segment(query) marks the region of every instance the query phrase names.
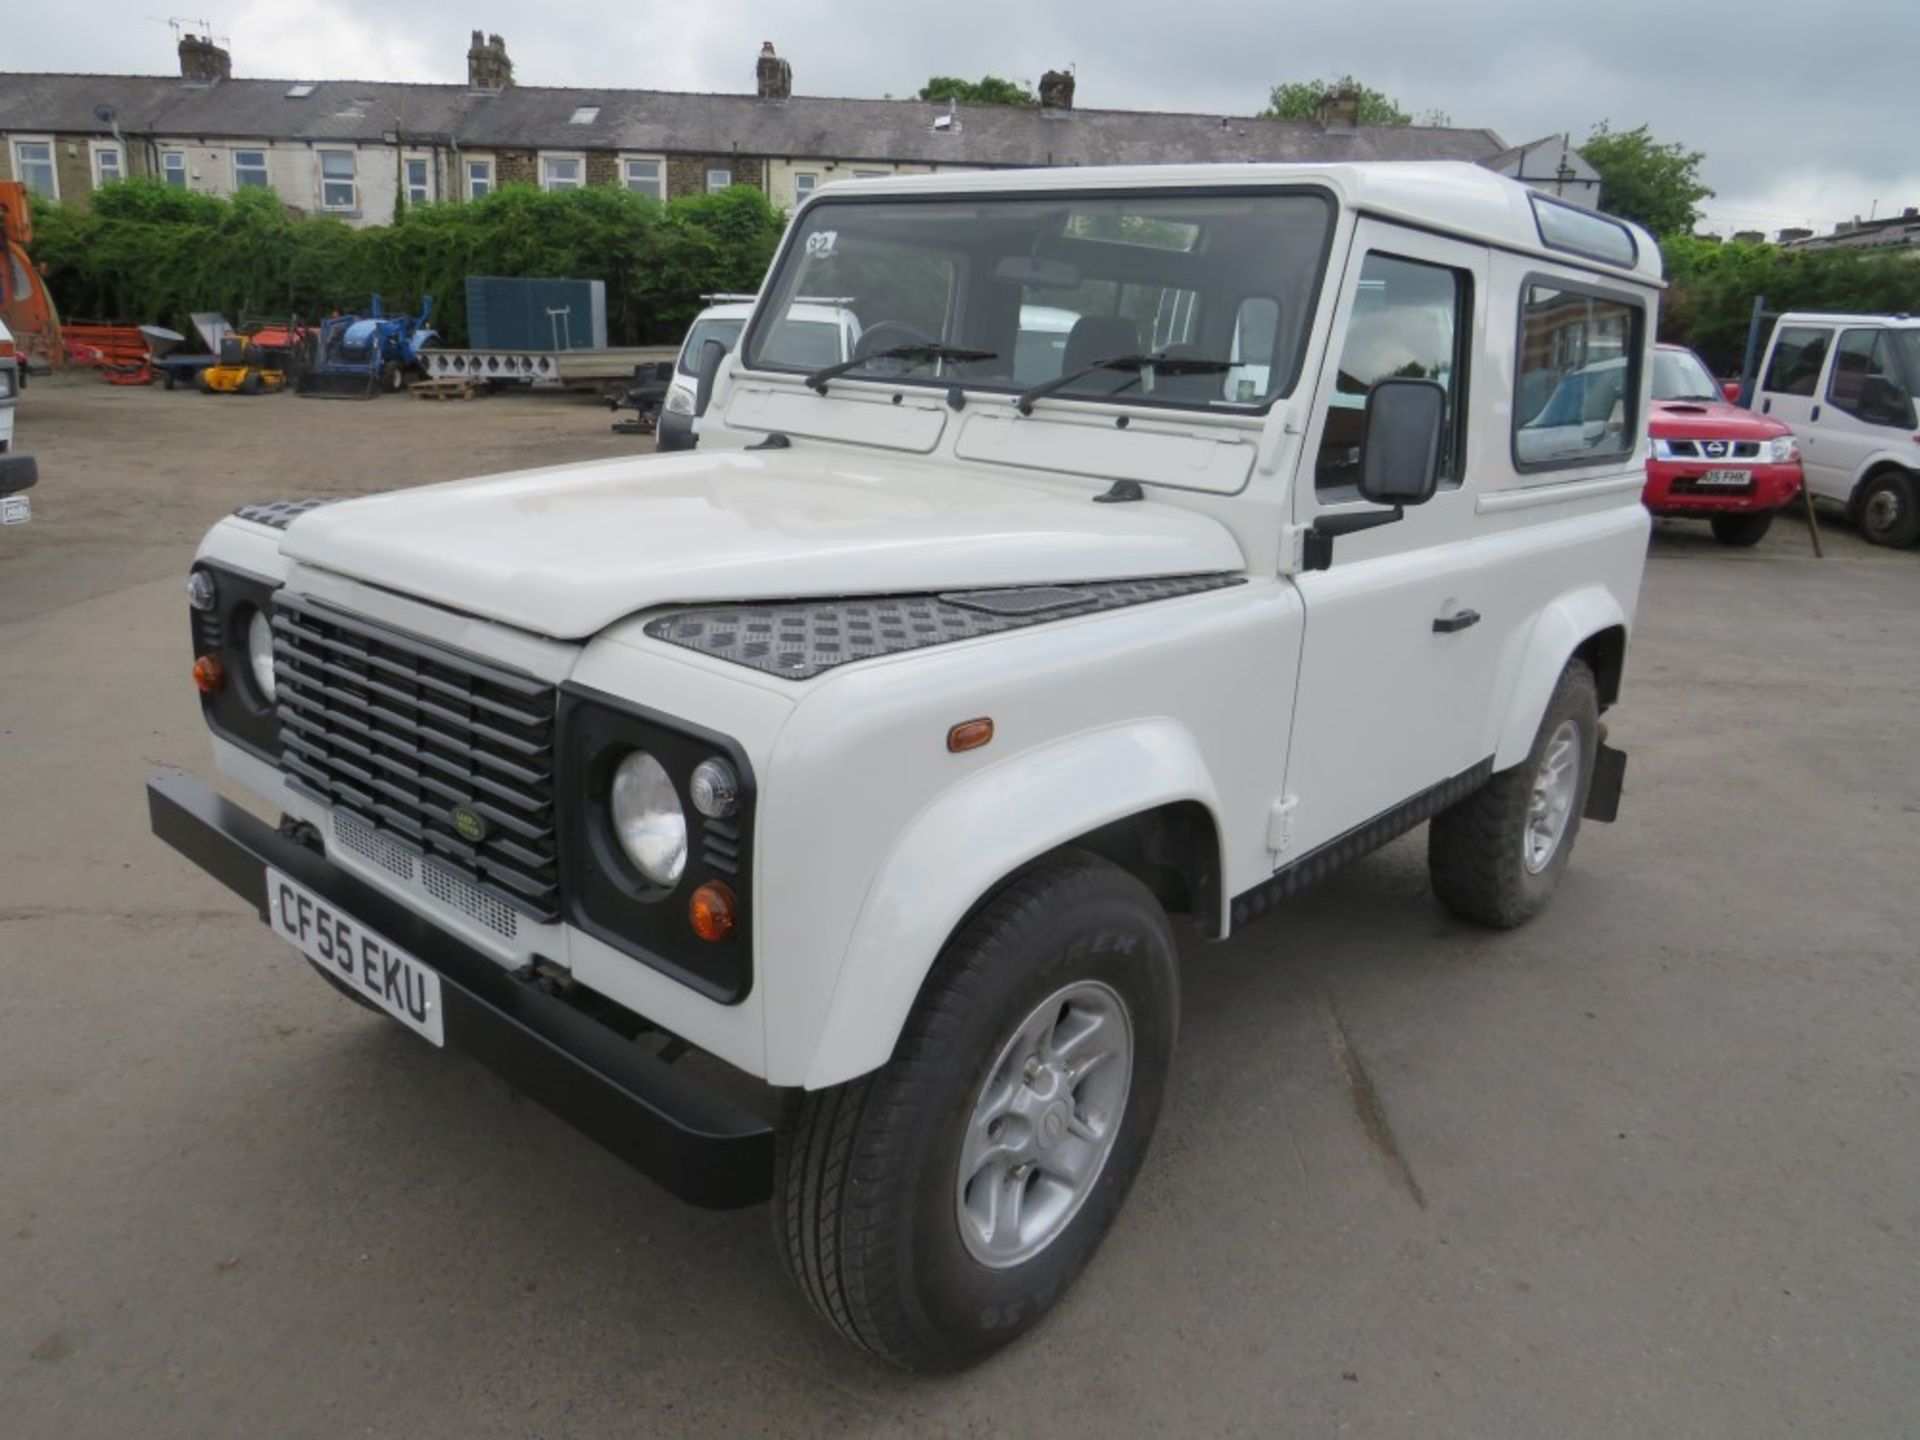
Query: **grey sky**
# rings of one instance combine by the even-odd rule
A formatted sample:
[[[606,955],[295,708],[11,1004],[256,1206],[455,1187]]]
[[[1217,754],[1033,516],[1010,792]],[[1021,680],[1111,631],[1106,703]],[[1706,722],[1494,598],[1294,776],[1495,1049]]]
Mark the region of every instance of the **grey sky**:
[[[1815,224],[1920,204],[1920,149],[1914,144],[1913,57],[1920,49],[1920,4],[1912,0],[1757,0],[1740,7],[1632,0],[1554,10],[1533,0],[1383,0],[1348,6],[1264,5],[1254,0],[972,0],[954,5],[897,0],[682,0],[670,5],[558,0],[539,6],[445,0],[199,0],[216,35],[230,38],[237,75],[446,81],[463,79],[467,34],[476,24],[504,34],[521,83],[713,90],[749,90],[758,42],[771,38],[794,65],[797,92],[848,96],[911,95],[930,73],[997,74],[1034,81],[1046,67],[1076,65],[1080,105],[1251,114],[1275,81],[1352,72],[1416,112],[1437,107],[1461,125],[1491,127],[1513,143],[1564,130],[1580,138],[1601,119],[1623,128],[1649,121],[1657,135],[1707,152],[1708,225],[1723,230]],[[97,0],[83,8],[52,4],[13,6],[0,37],[0,69],[163,73],[173,68],[172,39],[157,0]]]

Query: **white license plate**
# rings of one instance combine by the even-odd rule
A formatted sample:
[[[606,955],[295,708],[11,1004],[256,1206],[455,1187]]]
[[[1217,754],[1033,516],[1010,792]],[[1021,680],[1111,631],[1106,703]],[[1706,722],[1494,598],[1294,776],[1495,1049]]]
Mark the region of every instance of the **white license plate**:
[[[0,524],[26,524],[31,518],[31,498],[24,495],[10,495],[0,498]]]
[[[1731,486],[1745,486],[1751,482],[1751,472],[1743,469],[1714,469],[1703,472],[1696,479],[1696,483],[1702,485]]]
[[[269,867],[266,876],[271,923],[276,932],[294,944],[310,961],[437,1046],[445,1045],[439,976],[421,962],[293,880]]]

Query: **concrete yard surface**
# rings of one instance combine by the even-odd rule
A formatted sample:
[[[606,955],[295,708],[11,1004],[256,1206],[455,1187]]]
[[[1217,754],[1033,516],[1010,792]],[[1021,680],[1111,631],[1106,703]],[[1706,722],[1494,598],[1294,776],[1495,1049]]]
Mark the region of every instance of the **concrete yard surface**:
[[[1490,935],[1448,919],[1426,888],[1423,833],[1405,838],[1223,945],[1185,948],[1185,1025],[1162,1126],[1131,1202],[1089,1272],[1035,1335],[968,1375],[929,1381],[886,1371],[844,1348],[807,1314],[780,1273],[765,1211],[691,1211],[473,1064],[345,1002],[224,890],[147,834],[142,781],[163,765],[211,773],[190,667],[182,578],[203,528],[242,501],[348,493],[518,466],[643,453],[649,444],[608,433],[606,410],[562,396],[496,397],[461,405],[214,398],[58,380],[26,391],[18,436],[42,461],[33,525],[0,531],[0,1316],[0,1432],[23,1437],[575,1436],[1909,1436],[1920,1432],[1920,974],[1913,920],[1920,837],[1920,554],[1871,550],[1833,516],[1817,562],[1802,521],[1785,519],[1755,551],[1726,551],[1695,526],[1658,528],[1613,740],[1631,755],[1621,822],[1587,827],[1553,908],[1520,932]]]

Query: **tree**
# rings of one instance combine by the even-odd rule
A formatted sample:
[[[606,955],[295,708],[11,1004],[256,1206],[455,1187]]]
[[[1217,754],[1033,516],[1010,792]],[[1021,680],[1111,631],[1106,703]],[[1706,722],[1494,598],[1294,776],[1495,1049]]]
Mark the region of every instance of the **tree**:
[[[1413,118],[1383,92],[1363,85],[1350,73],[1328,81],[1292,81],[1273,86],[1268,107],[1260,113],[1260,118],[1305,120],[1318,118],[1323,97],[1331,94],[1350,91],[1358,96],[1358,123],[1368,125],[1408,126]]]
[[[969,105],[1031,106],[1038,105],[1038,98],[1030,88],[1023,83],[988,75],[976,82],[950,76],[934,76],[920,89],[918,98],[924,101],[954,101]]]
[[[1641,224],[1658,237],[1690,234],[1700,215],[1698,202],[1715,194],[1698,178],[1698,168],[1705,158],[1702,152],[1690,151],[1677,142],[1662,144],[1653,139],[1647,124],[1627,131],[1612,131],[1604,120],[1596,126],[1579,152],[1601,174],[1601,209]]]

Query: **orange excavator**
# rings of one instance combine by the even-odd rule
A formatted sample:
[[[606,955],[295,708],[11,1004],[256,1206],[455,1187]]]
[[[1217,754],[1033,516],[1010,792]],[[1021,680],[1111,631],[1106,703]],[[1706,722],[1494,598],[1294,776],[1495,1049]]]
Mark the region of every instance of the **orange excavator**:
[[[15,347],[25,362],[37,369],[59,364],[65,358],[62,332],[58,312],[41,275],[31,259],[27,248],[33,236],[27,188],[19,181],[0,181],[0,286],[0,320],[14,336]]]

